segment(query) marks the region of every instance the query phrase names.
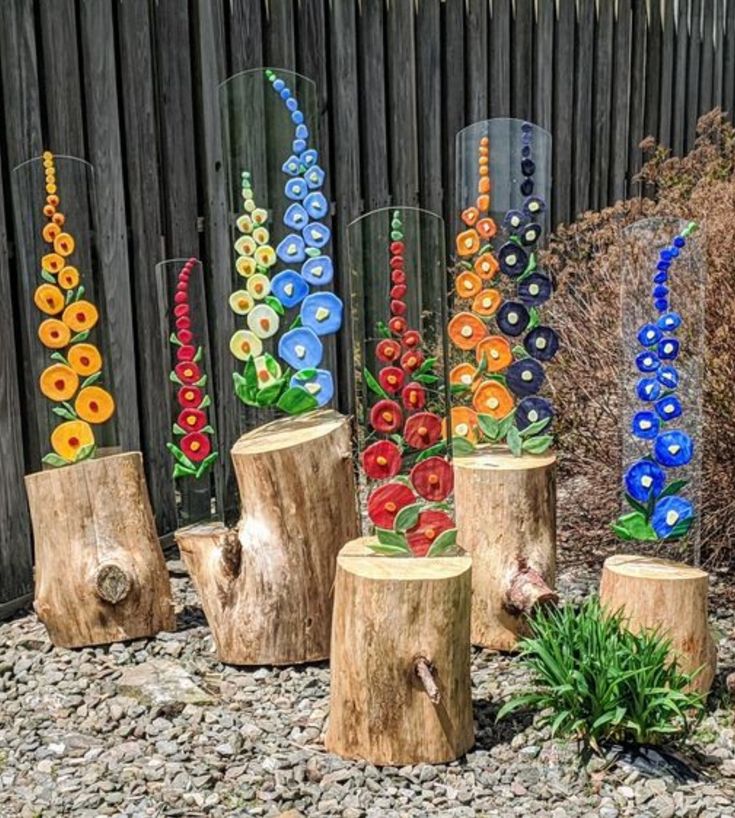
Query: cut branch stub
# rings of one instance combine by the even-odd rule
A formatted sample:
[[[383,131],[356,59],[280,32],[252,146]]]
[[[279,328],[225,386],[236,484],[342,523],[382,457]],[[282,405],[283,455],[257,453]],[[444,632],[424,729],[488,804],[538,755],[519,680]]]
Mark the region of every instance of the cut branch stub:
[[[548,604],[557,604],[559,598],[557,593],[547,585],[542,575],[535,569],[528,567],[519,570],[512,578],[507,592],[505,607],[508,612],[514,616],[525,615],[530,615],[537,606]]]
[[[132,575],[115,562],[108,562],[99,566],[95,575],[95,589],[97,594],[102,600],[112,604],[117,604],[127,597],[133,587]]]
[[[418,657],[415,661],[415,671],[432,703],[438,705],[441,700],[441,694],[434,677],[434,668],[430,661],[424,657]]]

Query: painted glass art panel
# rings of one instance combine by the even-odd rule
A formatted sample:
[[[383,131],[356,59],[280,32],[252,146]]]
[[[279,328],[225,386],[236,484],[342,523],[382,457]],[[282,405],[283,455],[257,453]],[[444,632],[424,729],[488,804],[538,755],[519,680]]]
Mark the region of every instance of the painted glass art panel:
[[[169,369],[166,403],[171,421],[171,437],[167,444],[171,459],[171,475],[174,480],[178,522],[180,526],[211,518],[214,512],[214,480],[213,469],[218,457],[215,430],[213,426],[214,412],[211,396],[209,349],[205,293],[202,262],[195,258],[166,260],[156,265],[156,283],[161,313],[169,318],[163,329],[161,342],[168,351]]]
[[[412,208],[387,208],[368,213],[348,226],[348,237],[351,271],[351,312],[354,349],[361,489],[369,533],[378,535],[372,547],[379,553],[395,556],[437,556],[455,548],[456,534],[451,504],[453,477],[446,436],[448,411],[445,371],[445,296],[430,283],[441,279],[445,270],[444,222],[437,214]]]
[[[696,224],[671,217],[639,221],[625,231],[625,254],[621,283],[621,327],[623,336],[622,425],[623,511],[612,527],[623,540],[663,542],[669,552],[698,559],[699,539],[698,511],[700,495],[702,400],[704,345],[704,305],[705,273],[696,236]]]
[[[537,251],[548,229],[551,151],[551,135],[531,123],[513,119],[494,119],[473,124],[457,134],[456,212],[458,217],[451,274],[450,319],[448,324],[451,413],[455,455],[469,454],[479,446],[506,445],[514,455],[543,453],[552,443],[553,406],[550,402],[546,366],[558,352],[559,339],[555,330],[544,322],[543,306],[552,294],[552,280],[539,265]]]
[[[12,186],[24,300],[27,356],[38,391],[33,400],[35,423],[29,431],[33,446],[46,466],[59,467],[83,461],[116,442],[114,391],[109,361],[101,277],[97,275],[97,253],[94,244],[94,210],[93,171],[89,164],[77,158],[58,156],[46,150],[42,156],[19,165],[12,172]]]
[[[313,83],[298,75],[274,69],[257,69],[233,76],[220,86],[233,235],[233,288],[228,305],[233,321],[230,345],[233,361],[233,391],[243,406],[295,415],[333,404],[335,394],[334,371],[334,339],[342,324],[344,306],[333,290],[334,268],[331,252],[330,206],[324,192],[325,176],[318,147],[316,92]]]

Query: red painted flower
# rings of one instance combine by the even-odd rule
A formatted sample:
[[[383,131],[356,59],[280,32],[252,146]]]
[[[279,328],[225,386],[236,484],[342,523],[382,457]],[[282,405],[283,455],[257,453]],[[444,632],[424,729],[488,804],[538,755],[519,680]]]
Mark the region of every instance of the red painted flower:
[[[362,465],[366,475],[370,478],[377,480],[391,478],[399,472],[401,465],[401,453],[397,445],[391,441],[382,440],[374,443],[365,449],[362,455]]]
[[[401,395],[402,401],[405,408],[410,411],[420,410],[424,408],[426,401],[426,393],[424,387],[420,384],[416,382],[409,382],[403,389]]]
[[[410,330],[404,333],[402,340],[404,347],[408,349],[414,349],[418,347],[421,343],[421,337],[419,332],[414,330]]]
[[[175,367],[175,372],[181,382],[185,384],[193,384],[201,378],[201,373],[197,364],[191,361],[178,363]]]
[[[406,314],[407,306],[405,302],[398,299],[393,299],[390,303],[390,310],[393,315],[398,316],[402,316]]]
[[[453,473],[451,464],[444,458],[437,456],[433,456],[416,464],[411,471],[410,476],[413,487],[420,496],[431,501],[441,501],[445,499],[451,494],[453,486]]]
[[[428,510],[420,513],[416,526],[406,533],[407,543],[416,557],[425,557],[437,537],[445,531],[454,528],[454,523],[450,516],[442,511]]]
[[[188,285],[188,276],[182,276],[176,286],[176,290],[182,292],[186,292]]]
[[[405,353],[404,353],[400,360],[400,364],[405,371],[411,373],[420,367],[424,360],[424,354],[419,350],[411,350]]]
[[[403,269],[404,263],[404,259],[402,255],[394,255],[390,260],[390,265],[391,269]]]
[[[404,284],[396,284],[391,288],[390,293],[390,297],[394,299],[400,299],[404,298],[407,292],[407,286]]]
[[[374,429],[380,432],[387,433],[397,432],[401,427],[403,419],[401,407],[395,401],[383,399],[377,402],[372,408],[370,414],[370,422]]]
[[[401,316],[396,316],[391,318],[388,324],[389,328],[393,334],[398,335],[404,334],[407,327],[407,323],[405,319]]]
[[[395,482],[385,484],[372,491],[367,502],[367,510],[370,520],[377,526],[383,528],[392,528],[397,514],[401,509],[411,504],[417,499],[411,488],[401,483]]]
[[[177,399],[180,406],[184,408],[197,408],[200,404],[203,398],[202,392],[198,387],[190,386],[183,386],[178,390]]]
[[[190,328],[191,324],[190,318],[184,315],[177,318],[175,324],[177,330],[185,330]]]
[[[192,332],[188,329],[180,329],[177,334],[178,340],[183,344],[190,344],[194,337]]]
[[[194,346],[186,344],[178,347],[176,353],[178,361],[193,361],[196,354],[196,349]]]
[[[188,316],[190,311],[189,305],[185,303],[177,303],[174,309],[174,315],[177,317]]]
[[[397,285],[401,285],[405,284],[406,280],[406,276],[404,270],[394,269],[391,273],[391,280],[392,284]]]
[[[378,380],[383,389],[391,394],[395,394],[403,386],[405,378],[404,373],[400,368],[393,366],[388,366],[382,368],[378,374]]]
[[[175,304],[182,305],[186,303],[188,297],[186,292],[182,290],[176,290],[174,297]]]
[[[439,416],[430,412],[418,412],[407,419],[404,429],[404,437],[407,444],[415,449],[424,449],[437,443],[441,437],[441,429],[442,423]]]
[[[196,432],[202,429],[207,424],[207,418],[205,413],[199,409],[191,408],[187,408],[180,413],[177,419],[178,425],[187,432]]]
[[[390,363],[399,359],[401,350],[400,345],[398,342],[392,339],[383,339],[377,344],[376,351],[376,356],[381,362]]]
[[[211,452],[211,444],[209,438],[204,434],[200,432],[192,432],[181,438],[181,449],[188,458],[194,462],[200,462]]]
[[[404,250],[404,243],[401,241],[393,241],[390,245],[390,251],[391,255],[399,255],[403,254]]]

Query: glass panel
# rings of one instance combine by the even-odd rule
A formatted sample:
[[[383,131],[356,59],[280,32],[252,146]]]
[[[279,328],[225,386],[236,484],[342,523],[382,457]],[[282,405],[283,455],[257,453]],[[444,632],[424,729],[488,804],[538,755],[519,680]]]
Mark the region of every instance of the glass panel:
[[[471,453],[476,447],[507,444],[514,454],[543,452],[551,443],[549,432],[553,409],[546,395],[549,389],[543,365],[557,354],[558,339],[554,330],[544,324],[540,307],[551,296],[550,278],[538,267],[536,251],[548,228],[551,175],[551,135],[533,124],[513,119],[493,119],[473,124],[457,134],[456,212],[457,218],[450,302],[449,359],[455,456]]]
[[[31,467],[60,466],[110,452],[117,442],[113,375],[108,364],[110,345],[94,223],[95,208],[93,167],[75,157],[55,156],[49,153],[21,164],[12,171],[12,192],[23,302],[25,358],[31,381],[37,385],[30,396],[32,414],[28,425]]]
[[[171,474],[174,479],[178,527],[214,517],[215,512],[213,467],[218,457],[216,437],[213,422],[215,414],[211,399],[209,347],[203,269],[200,261],[191,258],[166,260],[156,265],[155,280],[162,314],[169,317],[168,323],[162,326],[161,342],[170,354],[170,374],[163,398],[172,424],[172,437],[167,445],[171,456]]]
[[[233,76],[220,86],[227,178],[231,208],[233,252],[232,291],[230,305],[235,393],[241,404],[240,429],[252,427],[254,409],[257,422],[283,413],[296,414],[334,404],[335,335],[342,323],[342,302],[332,293],[333,267],[330,251],[329,204],[323,192],[325,177],[316,143],[317,106],[315,84],[301,76],[276,69],[256,69]]]
[[[621,283],[621,325],[623,341],[622,383],[622,437],[623,511],[614,528],[623,540],[652,541],[664,546],[668,555],[699,561],[701,465],[702,397],[704,354],[704,301],[706,272],[696,235],[692,235],[694,225],[672,217],[641,220],[624,231],[625,249]]]
[[[454,545],[455,533],[450,501],[454,481],[445,438],[448,405],[445,372],[445,297],[433,283],[445,276],[444,222],[438,215],[413,208],[383,209],[370,212],[347,227],[351,275],[351,314],[354,351],[361,494],[364,499],[370,532],[379,534],[375,550],[392,555],[421,556],[441,553]]]

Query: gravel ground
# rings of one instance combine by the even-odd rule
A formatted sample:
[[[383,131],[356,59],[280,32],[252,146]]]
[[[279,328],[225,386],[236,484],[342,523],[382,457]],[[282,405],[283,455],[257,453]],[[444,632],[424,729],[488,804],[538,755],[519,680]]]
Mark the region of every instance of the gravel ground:
[[[378,769],[368,764],[349,762],[327,754],[320,741],[328,713],[328,666],[323,664],[297,668],[242,670],[222,665],[214,658],[211,637],[181,562],[170,561],[180,630],[154,639],[74,651],[53,648],[35,617],[28,613],[0,626],[0,816],[50,816],[328,816],[378,818],[433,815],[460,818],[479,816],[579,816],[659,818],[735,816],[735,730],[723,679],[733,669],[735,609],[714,594],[713,619],[720,638],[720,668],[708,712],[694,743],[705,768],[705,781],[682,786],[667,778],[646,778],[629,768],[606,769],[600,759],[581,767],[574,745],[551,740],[524,715],[495,726],[495,714],[502,701],[526,683],[519,660],[478,650],[473,653],[473,683],[477,741],[475,749],[460,761],[447,765]],[[596,583],[599,571],[579,565],[562,571],[558,585],[565,598],[581,599]]]

